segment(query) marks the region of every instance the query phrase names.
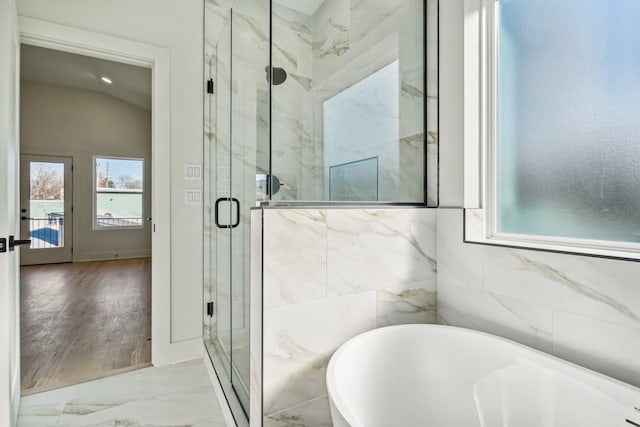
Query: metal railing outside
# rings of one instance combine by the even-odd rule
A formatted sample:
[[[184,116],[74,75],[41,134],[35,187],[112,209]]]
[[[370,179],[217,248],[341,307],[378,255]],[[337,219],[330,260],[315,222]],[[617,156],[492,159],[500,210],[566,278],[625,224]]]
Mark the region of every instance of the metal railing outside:
[[[123,227],[141,227],[143,224],[143,217],[115,217],[99,216],[96,220],[96,225],[98,228]]]
[[[31,240],[30,249],[34,249],[57,248],[64,247],[64,215],[55,213],[50,213],[47,218],[29,218],[28,221],[30,222],[29,235]]]

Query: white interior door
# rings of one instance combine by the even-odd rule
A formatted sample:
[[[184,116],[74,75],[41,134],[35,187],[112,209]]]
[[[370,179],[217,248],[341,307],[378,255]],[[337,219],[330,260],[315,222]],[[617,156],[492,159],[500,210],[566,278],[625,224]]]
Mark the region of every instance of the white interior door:
[[[20,222],[21,236],[25,239],[31,239],[30,245],[23,247],[21,253],[21,264],[25,265],[72,262],[72,223],[73,219],[72,210],[72,159],[69,157],[21,155],[20,195]]]
[[[19,58],[19,35],[17,25],[17,17],[14,0],[0,0],[0,239],[5,239],[4,245],[0,243],[0,385],[0,427],[14,426],[17,418],[20,390],[19,337],[19,249],[9,250],[9,237],[18,235],[18,225],[16,219],[18,200],[17,186],[19,169],[18,158],[19,147],[18,140]]]

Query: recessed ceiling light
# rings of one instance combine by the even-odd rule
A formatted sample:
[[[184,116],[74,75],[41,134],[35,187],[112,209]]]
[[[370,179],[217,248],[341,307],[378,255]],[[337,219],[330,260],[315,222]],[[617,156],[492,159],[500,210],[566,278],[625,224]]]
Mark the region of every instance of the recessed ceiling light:
[[[106,77],[102,76],[104,77],[101,77],[101,79],[104,83],[108,84],[112,84],[112,80],[110,78]]]

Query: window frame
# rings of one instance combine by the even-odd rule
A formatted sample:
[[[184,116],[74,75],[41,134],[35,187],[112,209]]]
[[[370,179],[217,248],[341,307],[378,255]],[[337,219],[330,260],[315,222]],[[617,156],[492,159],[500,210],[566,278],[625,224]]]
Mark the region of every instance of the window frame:
[[[93,179],[92,182],[92,231],[98,231],[121,230],[137,230],[144,229],[145,225],[144,200],[146,182],[145,175],[145,159],[136,157],[128,157],[93,155],[92,174]],[[138,191],[99,191],[97,187],[97,159],[131,160],[134,161],[140,161],[142,164],[142,190]],[[125,225],[99,226],[97,219],[97,200],[98,194],[103,194],[106,193],[119,194],[123,193],[138,194],[141,196],[141,221],[140,225]]]
[[[550,236],[545,236],[497,232],[497,126],[499,19],[499,0],[464,0],[464,185],[464,242],[485,244],[619,259],[640,260],[640,243],[623,242]]]

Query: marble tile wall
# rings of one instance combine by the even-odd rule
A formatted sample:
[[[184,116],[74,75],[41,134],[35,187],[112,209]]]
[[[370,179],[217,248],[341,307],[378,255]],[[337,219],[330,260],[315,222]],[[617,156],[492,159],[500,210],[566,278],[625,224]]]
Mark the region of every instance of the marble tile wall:
[[[463,243],[463,209],[438,209],[437,226],[438,269],[437,302],[440,323],[472,328],[496,334],[550,353],[634,385],[640,387],[640,263],[627,261]]]
[[[406,323],[435,323],[436,281],[436,210],[408,208],[384,209],[264,209],[263,214],[263,280],[260,297],[263,304],[259,307],[252,306],[252,316],[261,315],[263,321],[262,340],[264,355],[258,355],[259,347],[252,346],[252,359],[261,360],[264,426],[288,426],[294,419],[297,426],[315,426],[330,425],[329,407],[326,397],[325,373],[330,356],[341,344],[359,333],[378,327]]]
[[[311,133],[312,125],[312,28],[311,17],[300,12],[274,3],[272,11],[273,23],[272,30],[273,52],[273,66],[283,68],[289,76],[283,84],[272,87],[272,133],[273,137],[272,162],[273,173],[285,184],[274,197],[275,200],[319,200],[318,187],[322,171],[317,167],[322,160],[317,157],[320,152],[314,144]]]

